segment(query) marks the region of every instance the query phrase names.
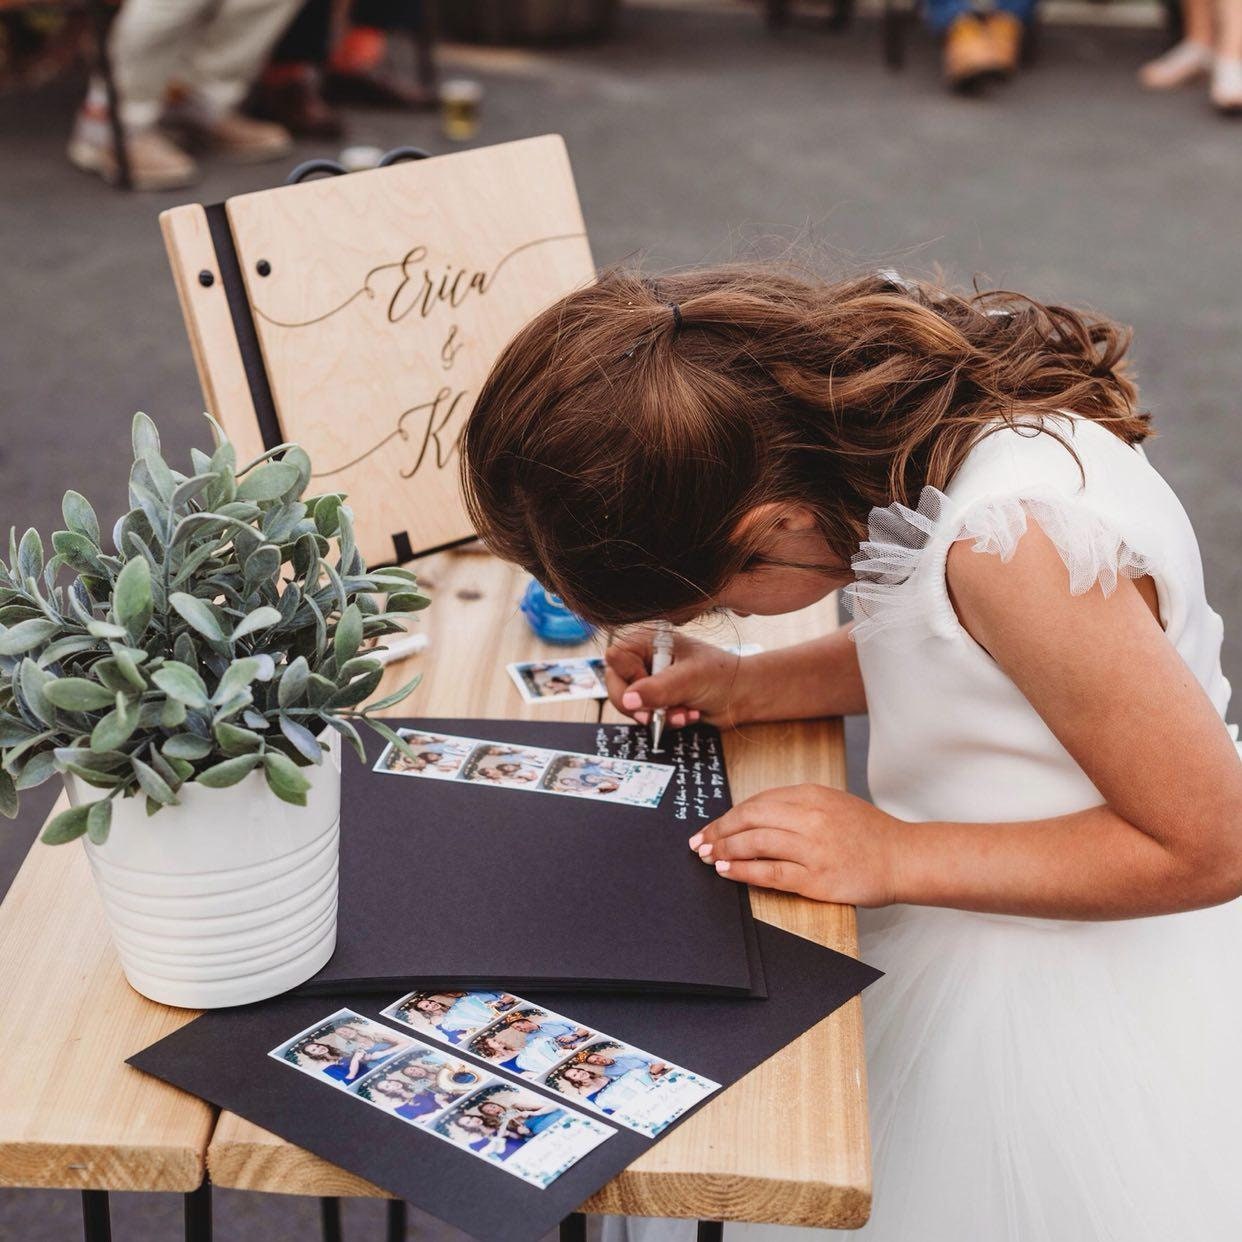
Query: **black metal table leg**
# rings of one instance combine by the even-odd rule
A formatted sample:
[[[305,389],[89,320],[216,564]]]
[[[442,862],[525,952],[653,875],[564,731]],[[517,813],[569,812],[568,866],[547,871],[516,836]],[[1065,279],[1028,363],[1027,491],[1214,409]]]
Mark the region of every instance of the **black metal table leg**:
[[[563,1219],[560,1225],[560,1242],[586,1242],[586,1216],[578,1211]]]
[[[404,1242],[407,1230],[407,1206],[405,1202],[400,1200],[389,1200],[387,1206],[387,1242]]]
[[[108,118],[117,168],[117,187],[127,190],[132,189],[132,179],[127,140],[121,113],[121,102],[114,75],[110,54],[108,49],[109,13],[104,0],[91,0],[90,6],[97,68],[104,85]]]
[[[322,1238],[323,1242],[342,1242],[341,1205],[339,1198],[331,1197],[320,1197]]]
[[[110,1212],[108,1192],[99,1190],[83,1190],[82,1197],[83,1233],[85,1242],[111,1242]]]
[[[202,1184],[195,1190],[184,1195],[184,1242],[212,1242],[212,1216],[211,1183],[205,1176]]]
[[[717,1221],[700,1220],[697,1224],[697,1242],[722,1242],[723,1236],[723,1222]]]

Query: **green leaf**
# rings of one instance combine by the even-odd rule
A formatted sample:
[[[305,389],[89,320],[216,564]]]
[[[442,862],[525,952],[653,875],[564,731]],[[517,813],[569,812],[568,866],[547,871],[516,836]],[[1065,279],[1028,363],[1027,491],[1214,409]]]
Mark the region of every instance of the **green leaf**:
[[[282,733],[301,754],[315,764],[322,763],[323,749],[311,731],[282,713],[279,722]]]
[[[328,725],[334,729],[350,743],[361,762],[366,763],[367,759],[365,747],[356,727],[349,720],[339,717],[330,716],[326,718]]]
[[[309,484],[312,472],[312,464],[306,452],[299,445],[292,445],[284,454],[281,460],[284,464],[291,465],[297,470],[299,483],[298,490],[300,494]]]
[[[91,803],[65,810],[52,819],[42,833],[41,839],[45,844],[54,845],[64,843],[75,839],[86,833],[88,826],[88,817]]]
[[[401,753],[411,758],[416,757],[409,743],[383,721],[366,716],[366,722],[369,727],[390,743]]]
[[[403,686],[387,695],[367,705],[365,709],[365,714],[369,714],[386,709],[399,703],[407,697],[420,684],[422,675],[418,674]]]
[[[246,616],[232,633],[231,638],[233,642],[260,629],[270,628],[281,621],[281,613],[276,607],[265,606],[257,609]]]
[[[266,462],[248,473],[238,484],[237,500],[260,502],[277,500],[299,484],[299,472],[295,466],[280,462]]]
[[[131,441],[134,459],[141,459],[147,455],[160,455],[160,438],[154,422],[144,413],[138,411],[134,416],[131,426]]]
[[[30,528],[24,534],[19,545],[17,557],[17,569],[21,580],[38,577],[43,568],[44,554],[42,542],[38,533],[34,528]]]
[[[177,661],[166,661],[152,676],[152,681],[171,698],[175,699],[191,708],[202,709],[208,706],[209,698],[206,686],[198,672],[188,666]]]
[[[216,477],[214,473],[202,473],[194,476],[177,485],[172,495],[171,502],[174,509],[181,509],[210,485],[216,482]]]
[[[378,688],[383,675],[382,667],[354,679],[344,686],[337,689],[330,697],[325,706],[325,710],[329,712],[345,707],[353,706],[363,702]]]
[[[7,772],[0,769],[0,813],[10,819],[15,819],[19,809],[19,803],[13,779]]]
[[[23,654],[45,642],[61,629],[56,623],[41,617],[22,621],[0,633],[0,656],[14,656]]]
[[[51,750],[36,752],[23,766],[20,775],[16,778],[15,787],[19,792],[42,784],[57,772],[55,753]]]
[[[128,631],[123,627],[109,622],[98,620],[92,620],[87,623],[87,631],[96,638],[124,640],[129,638]]]
[[[71,531],[57,531],[52,534],[53,549],[68,564],[79,570],[92,572],[97,575],[104,572],[104,568],[99,558],[99,549],[88,537],[80,533]]]
[[[135,756],[131,756],[131,763],[141,789],[152,800],[163,805],[175,805],[179,802],[174,792],[156,770]]]
[[[95,711],[113,704],[115,694],[100,683],[81,677],[68,677],[51,680],[47,684],[44,692],[51,703],[64,710],[79,712]]]
[[[363,634],[362,615],[355,604],[351,604],[344,610],[337,623],[334,638],[334,652],[338,667],[342,666],[355,655],[362,640]]]
[[[15,717],[10,717],[6,713],[0,721],[0,748],[6,748],[24,741],[36,735],[37,730]]]
[[[342,501],[342,497],[335,495],[322,497],[314,509],[314,519],[318,533],[329,538],[336,534],[339,523],[339,513]]]
[[[58,662],[72,655],[97,648],[97,642],[91,638],[79,637],[70,637],[54,641],[39,654],[38,661],[39,666],[45,668],[50,664]]]
[[[227,703],[247,689],[257,677],[261,668],[261,662],[255,657],[244,657],[233,661],[225,671],[211,699],[212,704],[219,705]]]
[[[87,834],[89,839],[93,844],[102,845],[106,840],[109,834],[112,816],[112,804],[110,799],[106,798],[91,804],[88,809],[87,822]]]
[[[220,747],[226,755],[232,756],[254,752],[262,748],[264,740],[260,734],[249,729],[238,726],[227,721],[219,721],[212,728]]]
[[[190,626],[209,639],[215,641],[224,641],[226,635],[214,610],[204,601],[184,592],[174,592],[169,597],[169,603]]]
[[[98,548],[101,538],[100,528],[97,517],[90,503],[78,492],[72,490],[65,492],[62,503],[62,513],[67,526],[71,531],[83,536]]]
[[[138,725],[140,714],[136,704],[131,704],[122,693],[117,693],[115,709],[102,717],[91,732],[90,741],[92,750],[101,751],[118,750],[131,737]]]
[[[204,758],[212,752],[213,746],[211,740],[191,733],[181,733],[169,738],[162,744],[161,749],[165,757],[182,759],[194,761]]]
[[[187,709],[186,704],[177,699],[168,698],[161,708],[159,718],[159,725],[166,730],[180,727],[187,718]]]
[[[409,591],[404,591],[398,594],[390,594],[385,601],[386,611],[397,613],[411,613],[420,611],[428,607],[431,602],[430,598],[420,593]]]
[[[32,714],[45,724],[53,727],[57,726],[56,710],[46,696],[45,687],[52,680],[52,676],[40,667],[34,660],[27,656],[23,660],[14,681],[14,687],[20,698]]]
[[[289,803],[300,806],[306,806],[306,795],[310,787],[310,782],[291,759],[277,751],[269,750],[262,756],[268,785],[276,796]]]
[[[34,735],[6,748],[3,757],[3,767],[11,772],[17,765],[22,756],[44,742],[49,741],[55,742],[59,730],[51,729]]]
[[[298,702],[305,694],[309,672],[309,666],[304,656],[297,656],[284,670],[277,685],[277,702],[280,707],[288,707]]]
[[[125,563],[116,581],[113,591],[113,608],[117,621],[135,636],[141,634],[146,627],[152,615],[152,591],[150,566],[145,557],[136,557]]]
[[[197,783],[212,788],[221,788],[233,785],[241,781],[259,763],[259,756],[255,754],[245,754],[222,762],[208,768],[196,777]]]

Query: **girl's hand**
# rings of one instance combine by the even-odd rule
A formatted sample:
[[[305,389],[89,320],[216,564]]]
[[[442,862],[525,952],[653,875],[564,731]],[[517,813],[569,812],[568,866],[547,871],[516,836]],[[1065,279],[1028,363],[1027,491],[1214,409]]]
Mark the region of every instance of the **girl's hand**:
[[[818,785],[808,784],[767,790],[740,803],[689,840],[689,846],[730,880],[797,893],[814,899],[869,907],[891,904],[896,900],[895,870],[900,821],[854,795]]]
[[[674,634],[674,663],[656,677],[650,674],[653,628],[644,627],[625,632],[605,651],[606,681],[610,700],[618,710],[633,717],[640,724],[648,724],[653,708],[666,708],[666,725],[676,729],[700,720],[728,725],[737,723],[742,657],[680,633]]]

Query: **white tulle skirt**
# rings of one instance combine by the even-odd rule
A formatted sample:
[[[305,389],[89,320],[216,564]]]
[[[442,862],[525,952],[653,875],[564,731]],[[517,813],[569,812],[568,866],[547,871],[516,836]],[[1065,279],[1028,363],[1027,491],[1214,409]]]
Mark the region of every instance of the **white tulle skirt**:
[[[1240,1242],[1242,1238],[1242,900],[1226,906],[1174,916],[1104,923],[1064,922],[904,906],[860,912],[861,956],[888,973],[863,995],[874,1158],[874,1204],[871,1222],[857,1235],[869,1242]],[[606,1219],[599,1223],[604,1242],[676,1242],[693,1237],[693,1223]],[[725,1231],[730,1242],[782,1242],[824,1236],[821,1231],[734,1224]]]

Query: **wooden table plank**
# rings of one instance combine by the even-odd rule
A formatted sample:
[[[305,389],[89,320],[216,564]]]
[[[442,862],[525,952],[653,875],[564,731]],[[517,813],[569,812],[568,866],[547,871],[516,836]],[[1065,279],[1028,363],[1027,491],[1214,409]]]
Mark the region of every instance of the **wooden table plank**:
[[[680,1127],[585,1203],[585,1211],[760,1221],[826,1227],[856,1227],[864,1224],[870,1209],[870,1165],[860,1002],[853,1001],[745,1077]],[[407,714],[593,719],[594,705],[576,702],[528,708],[503,673],[503,664],[554,652],[536,643],[515,607],[523,580],[512,569],[485,558],[467,555],[439,559],[428,571],[439,606],[427,614],[431,639],[424,682],[403,711]],[[220,1117],[208,1153],[209,1170],[218,1185],[272,1192],[384,1197],[385,1191],[227,1112]],[[735,799],[773,785],[809,781],[844,787],[844,740],[839,720],[742,727],[726,736],[726,756]],[[841,951],[857,954],[853,910],[754,890],[752,896],[758,917]],[[716,642],[758,641],[771,648],[799,641],[835,626],[835,609],[829,604],[788,616],[713,623],[709,636]],[[389,672],[389,681],[410,676],[410,664]]]
[[[0,1186],[189,1192],[200,1184],[215,1111],[209,1105],[124,1065],[125,1058],[177,1028],[195,1014],[150,1003],[128,987],[110,943],[103,911],[96,895],[84,851],[77,845],[50,847],[35,843],[0,910],[0,995],[3,999],[5,1056],[0,1057]]]

